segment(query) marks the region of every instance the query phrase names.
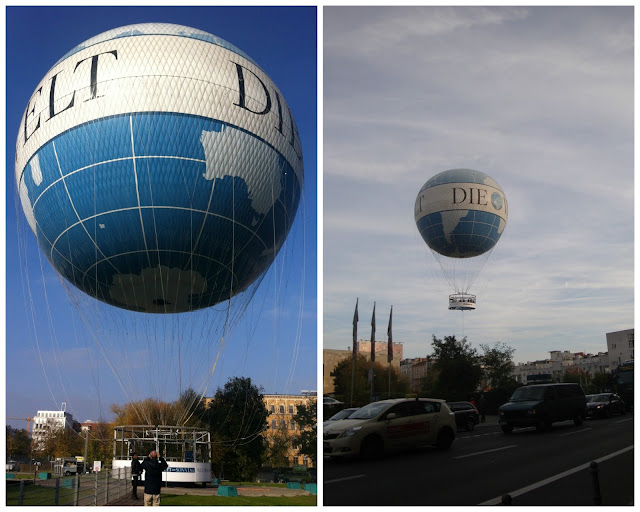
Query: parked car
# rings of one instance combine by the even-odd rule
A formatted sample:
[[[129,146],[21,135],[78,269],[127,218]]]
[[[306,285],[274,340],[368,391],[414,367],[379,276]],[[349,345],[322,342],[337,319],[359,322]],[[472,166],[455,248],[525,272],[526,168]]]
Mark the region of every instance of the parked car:
[[[340,419],[345,419],[358,409],[359,408],[347,408],[338,412],[332,416],[327,420],[323,421],[323,428],[328,425],[333,421],[342,420]]]
[[[564,383],[562,384],[545,384],[525,386],[515,390],[509,401],[498,409],[499,422],[504,433],[511,433],[514,427],[526,427],[535,426],[538,431],[550,430],[553,422],[572,420],[578,426],[582,424],[586,413],[586,398],[582,389],[578,384]]]
[[[463,428],[468,431],[472,431],[479,422],[479,413],[475,406],[469,402],[448,402],[447,404],[449,408],[455,415],[456,424],[458,429],[462,429]]]
[[[324,428],[323,454],[332,457],[361,456],[365,458],[375,458],[387,452],[430,444],[434,444],[440,449],[449,449],[454,440],[456,431],[455,418],[444,400],[420,398],[412,399],[391,399],[370,403],[351,414],[349,418],[336,421]]]
[[[18,462],[16,461],[11,460],[6,463],[6,471],[11,472],[19,472],[20,470],[20,466]]]
[[[587,404],[586,405],[586,417],[609,417],[614,414],[625,414],[625,403],[617,394],[611,393],[598,394],[586,395]]]
[[[323,405],[332,405],[330,406],[337,405],[342,405],[343,403],[331,397],[325,396],[323,398]]]

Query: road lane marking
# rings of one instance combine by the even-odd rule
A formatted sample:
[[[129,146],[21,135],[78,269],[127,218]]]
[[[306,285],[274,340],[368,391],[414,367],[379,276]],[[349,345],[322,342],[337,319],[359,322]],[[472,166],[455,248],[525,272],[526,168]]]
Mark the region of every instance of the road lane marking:
[[[628,418],[614,422],[615,424],[633,420],[633,417],[629,418]]]
[[[330,480],[324,480],[324,485],[328,484],[340,482],[359,478],[365,477],[368,475],[355,475],[347,477]]]
[[[584,470],[590,467],[590,462],[588,462],[540,481],[517,490],[506,493],[504,494],[509,494],[512,499],[516,497],[549,484],[565,477]],[[634,449],[634,444],[627,447],[607,455],[595,460],[595,462],[600,463]],[[502,496],[481,503],[478,505],[497,505],[502,503]]]
[[[561,437],[571,435],[578,433],[585,432],[590,430],[593,428],[586,428],[580,430],[574,431],[567,433],[558,435],[555,437]]]
[[[494,452],[512,448],[517,447],[517,445],[509,445],[503,447],[484,451],[478,452],[473,453],[465,455],[453,457],[453,458],[458,459],[460,459],[475,456]]]
[[[493,433],[481,434],[472,435],[464,436],[460,436],[456,439],[462,440],[460,439],[467,439],[481,437],[486,436],[497,435],[502,433],[500,432],[491,432]]]

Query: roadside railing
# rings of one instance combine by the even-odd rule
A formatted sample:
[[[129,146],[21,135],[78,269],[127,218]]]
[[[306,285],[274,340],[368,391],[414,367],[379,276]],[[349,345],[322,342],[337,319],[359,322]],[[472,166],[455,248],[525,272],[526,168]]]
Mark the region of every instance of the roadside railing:
[[[38,478],[22,479],[6,479],[6,506],[99,506],[106,505],[131,493],[131,468],[118,468],[114,470],[104,467],[101,471],[86,475],[77,475],[70,477]]]

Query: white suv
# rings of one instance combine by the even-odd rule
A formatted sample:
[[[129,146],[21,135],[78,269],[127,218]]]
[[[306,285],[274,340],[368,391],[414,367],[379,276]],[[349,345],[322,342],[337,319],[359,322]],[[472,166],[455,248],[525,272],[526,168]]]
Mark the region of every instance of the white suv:
[[[449,409],[444,400],[421,398],[412,399],[392,399],[371,403],[359,409],[346,419],[335,421],[324,429],[323,453],[327,456],[338,457],[360,455],[366,458],[377,457],[385,452],[429,444],[434,444],[440,449],[448,449],[455,438],[456,427],[455,416]]]

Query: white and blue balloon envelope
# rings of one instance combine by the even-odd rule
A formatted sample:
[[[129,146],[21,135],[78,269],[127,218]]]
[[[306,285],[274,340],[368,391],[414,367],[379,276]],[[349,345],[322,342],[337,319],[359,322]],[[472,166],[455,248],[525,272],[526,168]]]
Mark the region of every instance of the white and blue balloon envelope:
[[[23,116],[16,144],[16,181],[23,209],[40,247],[56,270],[77,288],[100,301],[128,310],[153,313],[174,313],[202,309],[228,299],[246,289],[270,266],[289,232],[298,207],[303,181],[303,161],[298,131],[285,99],[266,73],[246,54],[222,39],[199,30],[171,24],[149,23],[110,30],[78,45],[53,66],[33,92]]]

